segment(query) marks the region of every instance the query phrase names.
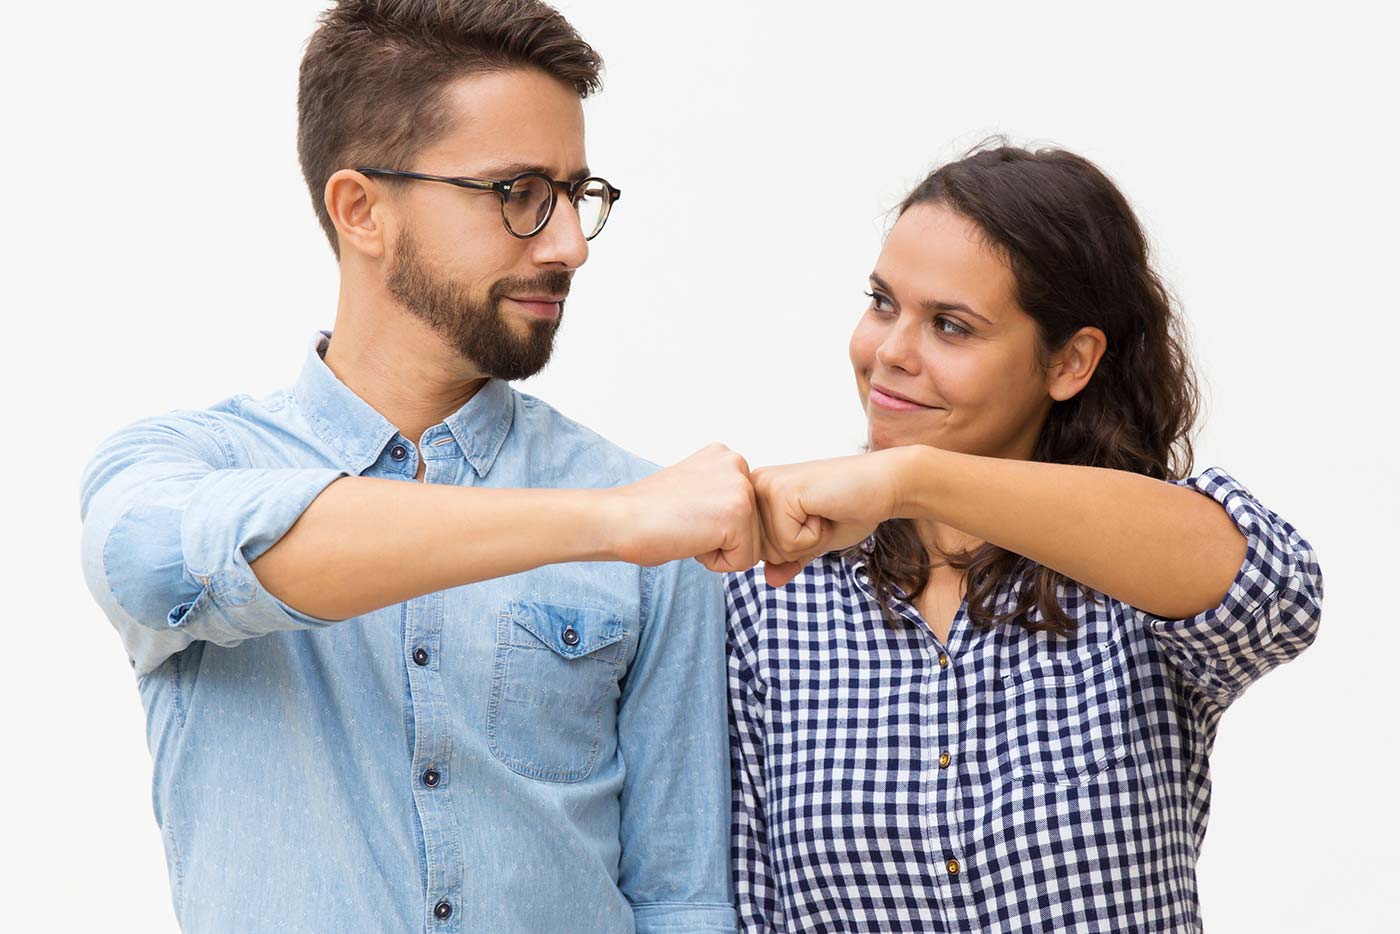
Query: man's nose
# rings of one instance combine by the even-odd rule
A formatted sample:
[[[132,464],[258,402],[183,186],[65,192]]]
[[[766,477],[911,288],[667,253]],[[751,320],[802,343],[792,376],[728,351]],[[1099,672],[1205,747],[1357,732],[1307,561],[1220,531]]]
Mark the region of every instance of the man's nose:
[[[570,269],[578,268],[587,260],[589,252],[588,242],[584,236],[578,214],[572,202],[564,197],[560,197],[551,216],[544,229],[531,239],[531,254],[536,264],[542,266],[560,266]]]

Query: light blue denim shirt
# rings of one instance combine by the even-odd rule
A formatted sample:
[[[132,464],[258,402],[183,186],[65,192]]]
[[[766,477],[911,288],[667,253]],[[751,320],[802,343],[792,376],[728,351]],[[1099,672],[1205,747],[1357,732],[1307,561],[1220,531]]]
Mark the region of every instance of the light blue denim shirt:
[[[426,483],[489,487],[606,487],[631,482],[655,469],[505,383],[492,379],[461,410],[410,440],[336,378],[321,359],[330,334],[318,333],[296,386],[260,399],[237,395],[206,410],[175,412],[133,423],[104,442],[84,473],[81,497],[85,580],[131,656],[147,716],[155,812],[163,834],[176,912],[187,932],[516,932],[732,931],[722,581],[691,560],[648,569],[621,563],[567,563],[435,593],[339,623],[295,612],[261,587],[250,568],[328,484],[347,474],[413,481],[422,456]]]

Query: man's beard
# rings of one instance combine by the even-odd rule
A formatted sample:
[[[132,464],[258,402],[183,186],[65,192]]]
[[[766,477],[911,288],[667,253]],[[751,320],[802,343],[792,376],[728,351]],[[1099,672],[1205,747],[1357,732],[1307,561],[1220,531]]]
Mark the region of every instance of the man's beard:
[[[413,314],[425,322],[483,374],[505,380],[525,379],[539,372],[547,364],[552,353],[554,337],[562,320],[563,301],[555,318],[527,321],[529,332],[524,339],[515,336],[502,313],[501,304],[506,295],[537,296],[565,296],[570,288],[571,273],[552,271],[532,278],[510,277],[493,282],[484,301],[476,300],[457,282],[437,278],[420,253],[415,239],[406,228],[398,239],[386,283],[390,292]]]

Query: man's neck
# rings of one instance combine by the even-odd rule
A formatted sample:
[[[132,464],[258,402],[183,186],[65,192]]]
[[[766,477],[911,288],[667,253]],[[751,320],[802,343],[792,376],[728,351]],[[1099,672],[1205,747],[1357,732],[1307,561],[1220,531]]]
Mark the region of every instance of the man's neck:
[[[342,306],[323,360],[340,381],[387,419],[405,437],[417,444],[425,431],[459,409],[477,393],[487,380],[425,324],[403,313],[376,316],[348,313]]]

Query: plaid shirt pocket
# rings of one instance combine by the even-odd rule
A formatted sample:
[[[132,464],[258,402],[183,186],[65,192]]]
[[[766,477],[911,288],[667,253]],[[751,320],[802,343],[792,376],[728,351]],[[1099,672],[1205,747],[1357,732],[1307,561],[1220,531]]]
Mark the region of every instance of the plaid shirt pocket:
[[[1129,750],[1128,737],[1129,695],[1121,635],[1115,631],[1111,637],[1078,654],[1029,663],[1002,679],[1003,712],[1013,779],[1069,786],[1083,784],[1126,758]]]

